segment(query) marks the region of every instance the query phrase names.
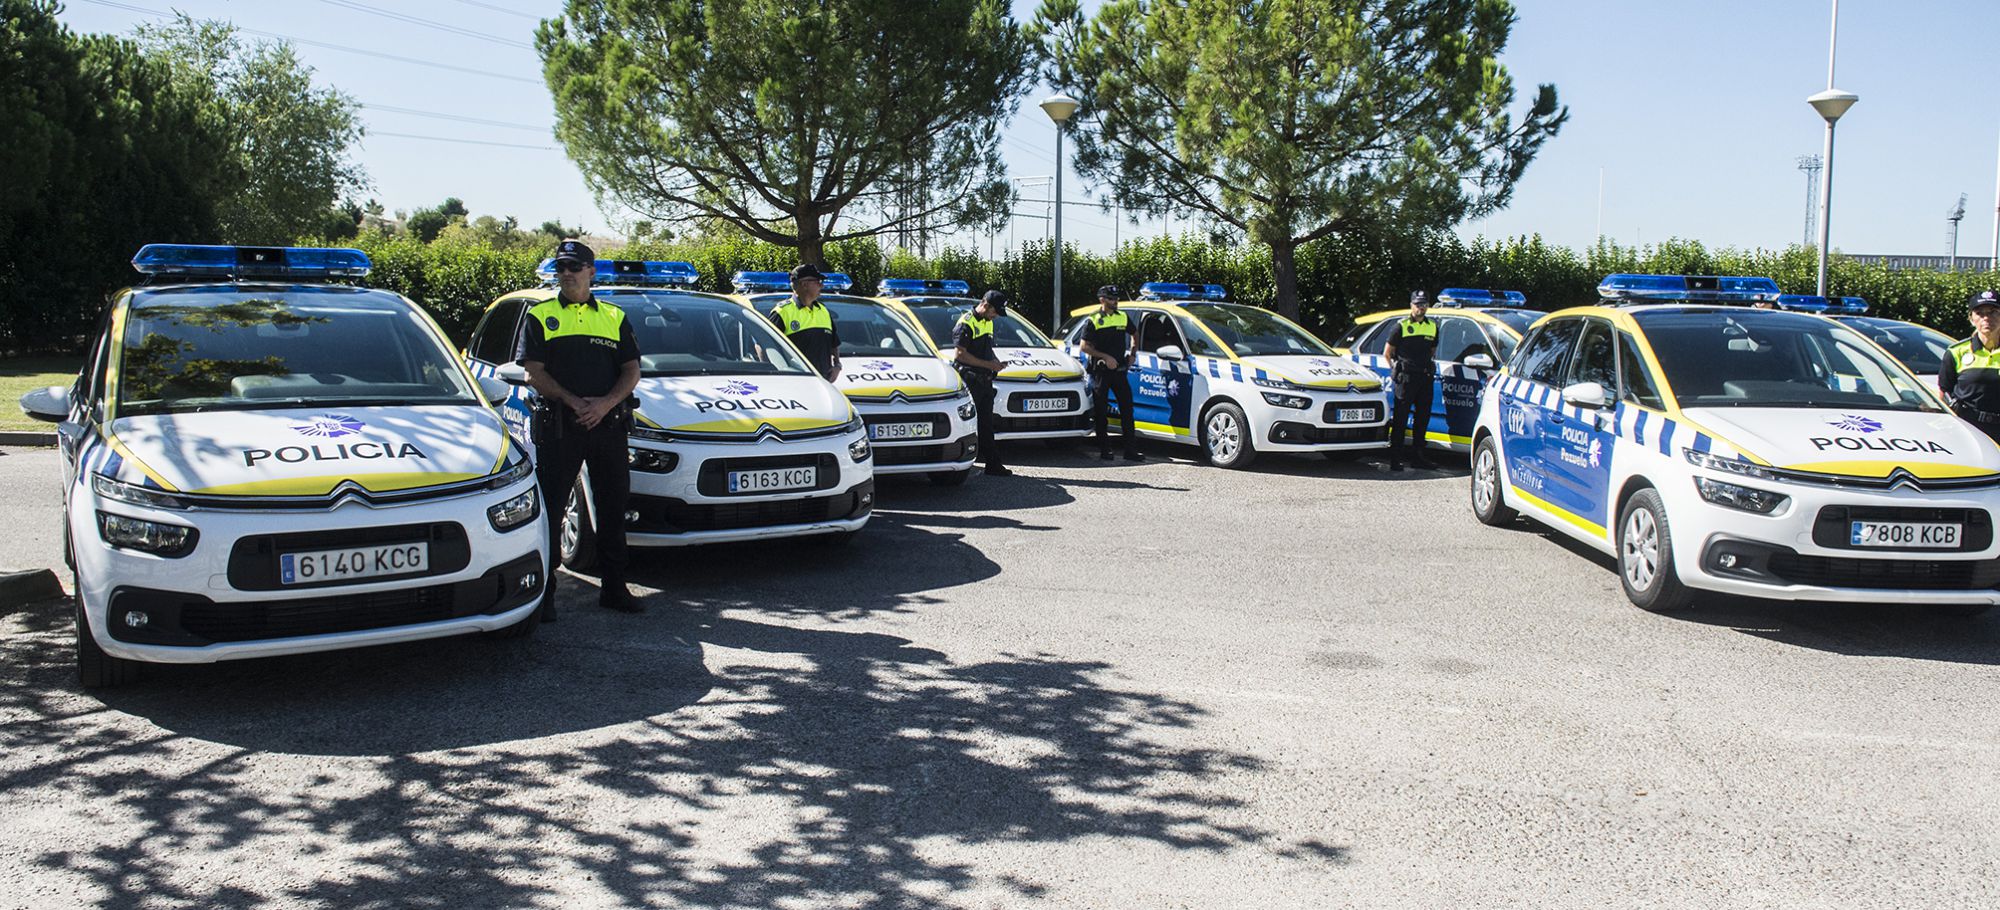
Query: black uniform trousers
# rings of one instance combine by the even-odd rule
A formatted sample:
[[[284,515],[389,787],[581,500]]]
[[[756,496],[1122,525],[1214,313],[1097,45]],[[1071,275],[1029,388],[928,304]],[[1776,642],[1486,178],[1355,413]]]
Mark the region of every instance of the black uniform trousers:
[[[1951,408],[1955,414],[1973,425],[1998,443],[2000,443],[2000,419],[1982,419],[1985,413],[1968,407],[1955,405]]]
[[[995,411],[996,392],[992,374],[964,368],[960,373],[975,401],[978,412],[977,423],[979,453],[983,464],[988,468],[1002,466],[994,436],[998,417]]]
[[[1390,443],[1391,460],[1396,460],[1401,458],[1406,428],[1413,427],[1415,458],[1424,458],[1428,427],[1431,420],[1436,377],[1434,372],[1409,372],[1399,368],[1395,371],[1394,386],[1395,396],[1392,411]]]
[[[1118,398],[1122,422],[1122,438],[1125,454],[1135,453],[1135,409],[1128,370],[1100,369],[1093,373],[1094,397],[1093,415],[1095,434],[1101,451],[1109,453],[1108,430],[1108,400],[1114,392]]]
[[[625,517],[630,490],[626,417],[622,408],[608,416],[593,429],[586,430],[566,412],[560,417],[565,423],[558,438],[537,441],[537,474],[546,512],[549,516],[551,579],[560,559],[559,543],[566,506],[583,464],[590,468],[596,554],[600,581],[606,586],[623,582],[628,561],[625,530]]]

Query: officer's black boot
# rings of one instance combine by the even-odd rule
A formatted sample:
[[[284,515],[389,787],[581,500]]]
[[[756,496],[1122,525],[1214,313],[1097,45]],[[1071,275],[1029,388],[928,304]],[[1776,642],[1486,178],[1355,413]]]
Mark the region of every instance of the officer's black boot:
[[[1429,459],[1426,455],[1426,448],[1422,446],[1417,446],[1415,450],[1412,462],[1417,468],[1424,470],[1433,470],[1437,468],[1437,464]]]
[[[549,572],[546,578],[542,604],[537,611],[538,620],[543,623],[552,623],[557,621],[556,606],[557,573]]]
[[[623,581],[608,578],[601,580],[601,585],[599,601],[600,606],[623,613],[636,614],[646,612],[642,602],[632,594]]]

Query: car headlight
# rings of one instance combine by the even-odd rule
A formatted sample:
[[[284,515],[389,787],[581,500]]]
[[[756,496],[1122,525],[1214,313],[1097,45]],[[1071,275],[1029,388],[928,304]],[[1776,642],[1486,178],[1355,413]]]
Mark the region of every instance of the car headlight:
[[[1695,466],[1757,479],[1776,481],[1780,479],[1775,474],[1763,467],[1746,460],[1732,459],[1719,457],[1711,453],[1701,452],[1691,448],[1682,450],[1687,461]]]
[[[868,441],[863,438],[852,441],[849,446],[849,452],[851,460],[857,463],[865,461],[871,456],[871,449]]]
[[[665,430],[642,426],[634,424],[628,428],[628,437],[660,442],[670,442],[675,441],[675,437],[669,432]]]
[[[485,486],[489,490],[503,489],[531,476],[534,469],[530,460],[517,449],[517,459],[500,471],[490,476]]]
[[[97,515],[101,538],[108,544],[114,547],[145,552],[176,559],[191,552],[199,536],[195,528],[119,515],[99,511]]]
[[[540,514],[538,490],[531,488],[487,509],[489,521],[495,530],[504,532],[520,526],[534,519]]]
[[[960,403],[957,409],[959,416],[965,420],[972,420],[976,418],[977,414],[977,406],[976,401],[967,395],[962,403]]]
[[[1285,390],[1302,390],[1302,387],[1288,380],[1275,377],[1252,377],[1251,381],[1256,385],[1265,388]]]
[[[678,465],[678,456],[675,452],[639,447],[628,447],[628,466],[633,470],[651,473],[671,473]]]
[[[1703,499],[1713,504],[1735,509],[1761,514],[1769,514],[1789,500],[1788,495],[1701,477],[1695,477],[1694,482]]]
[[[1266,391],[1261,393],[1263,398],[1268,404],[1278,407],[1297,409],[1305,409],[1311,406],[1311,399],[1303,396],[1278,393]]]
[[[180,497],[167,493],[117,481],[100,474],[94,474],[91,479],[93,491],[99,496],[113,500],[147,507],[178,510],[187,508],[185,501]]]

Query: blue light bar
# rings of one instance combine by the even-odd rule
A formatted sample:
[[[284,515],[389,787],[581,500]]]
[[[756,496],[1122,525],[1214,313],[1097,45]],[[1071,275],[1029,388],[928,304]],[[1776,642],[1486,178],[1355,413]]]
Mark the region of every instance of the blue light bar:
[[[824,291],[843,292],[852,288],[853,280],[848,274],[836,273],[823,273],[822,286]]]
[[[345,248],[298,248],[213,245],[147,244],[136,254],[131,263],[137,271],[148,276],[179,275],[286,277],[293,278],[356,278],[366,276],[373,267],[369,257],[360,250]]]
[[[1777,301],[1778,308],[1789,311],[1819,314],[1828,314],[1832,303],[1828,298],[1821,296],[1793,294],[1781,294]]]
[[[636,285],[694,287],[700,275],[692,264],[684,261],[614,260],[596,259],[592,283],[596,285]],[[536,272],[545,282],[556,281],[555,260],[551,258],[542,260]]]
[[[1438,294],[1437,303],[1442,306],[1452,307],[1467,306],[1500,307],[1521,307],[1526,305],[1527,301],[1526,295],[1520,291],[1458,288],[1445,288]]]
[[[1840,315],[1855,316],[1862,315],[1868,312],[1870,306],[1866,300],[1860,297],[1849,296],[1829,298],[1828,315]]]
[[[733,289],[739,294],[781,292],[788,292],[791,288],[789,272],[779,271],[738,271],[733,274],[731,281]]]
[[[1703,302],[1748,304],[1777,301],[1781,291],[1773,279],[1762,277],[1613,274],[1605,277],[1598,287],[1599,297],[1608,301],[1633,303],[1656,302]]]
[[[919,279],[885,278],[878,283],[877,296],[886,297],[926,296],[944,296],[969,297],[972,291],[968,282],[956,279]]]
[[[1140,300],[1194,300],[1227,301],[1227,292],[1223,286],[1218,284],[1197,284],[1158,282],[1148,282],[1141,285],[1140,292]]]

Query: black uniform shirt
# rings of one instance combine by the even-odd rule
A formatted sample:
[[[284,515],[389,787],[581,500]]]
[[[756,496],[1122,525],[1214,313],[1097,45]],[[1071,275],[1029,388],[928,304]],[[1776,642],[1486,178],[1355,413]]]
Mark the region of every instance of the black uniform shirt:
[[[1092,313],[1084,338],[1096,352],[1114,357],[1118,363],[1117,370],[1122,371],[1129,367],[1130,349],[1130,316],[1121,311],[1120,315],[1127,315],[1127,325],[1119,327],[1097,327],[1097,320],[1101,313]],[[1094,360],[1093,364],[1101,368],[1102,363]]]
[[[770,311],[769,318],[774,325],[791,340],[812,366],[825,378],[832,379],[834,358],[837,354],[841,343],[837,326],[823,299],[815,301],[815,305],[810,307],[800,305],[795,298],[786,300]]]
[[[517,362],[538,361],[545,365],[549,376],[572,394],[582,397],[596,397],[609,393],[618,381],[624,364],[638,359],[639,352],[631,323],[616,306],[593,299],[586,304],[570,304],[558,298],[532,307],[520,343]],[[588,326],[586,333],[573,331]]]
[[[1940,389],[1955,408],[2000,414],[2000,350],[1985,349],[1976,334],[1951,345],[1943,359],[1938,379]]]
[[[1413,320],[1406,317],[1398,321],[1395,331],[1389,341],[1394,346],[1396,363],[1406,371],[1416,373],[1434,372],[1434,358],[1436,347],[1436,334],[1426,336],[1406,333],[1405,327],[1417,323],[1427,323],[1436,327],[1436,321],[1427,316],[1422,320]]]

